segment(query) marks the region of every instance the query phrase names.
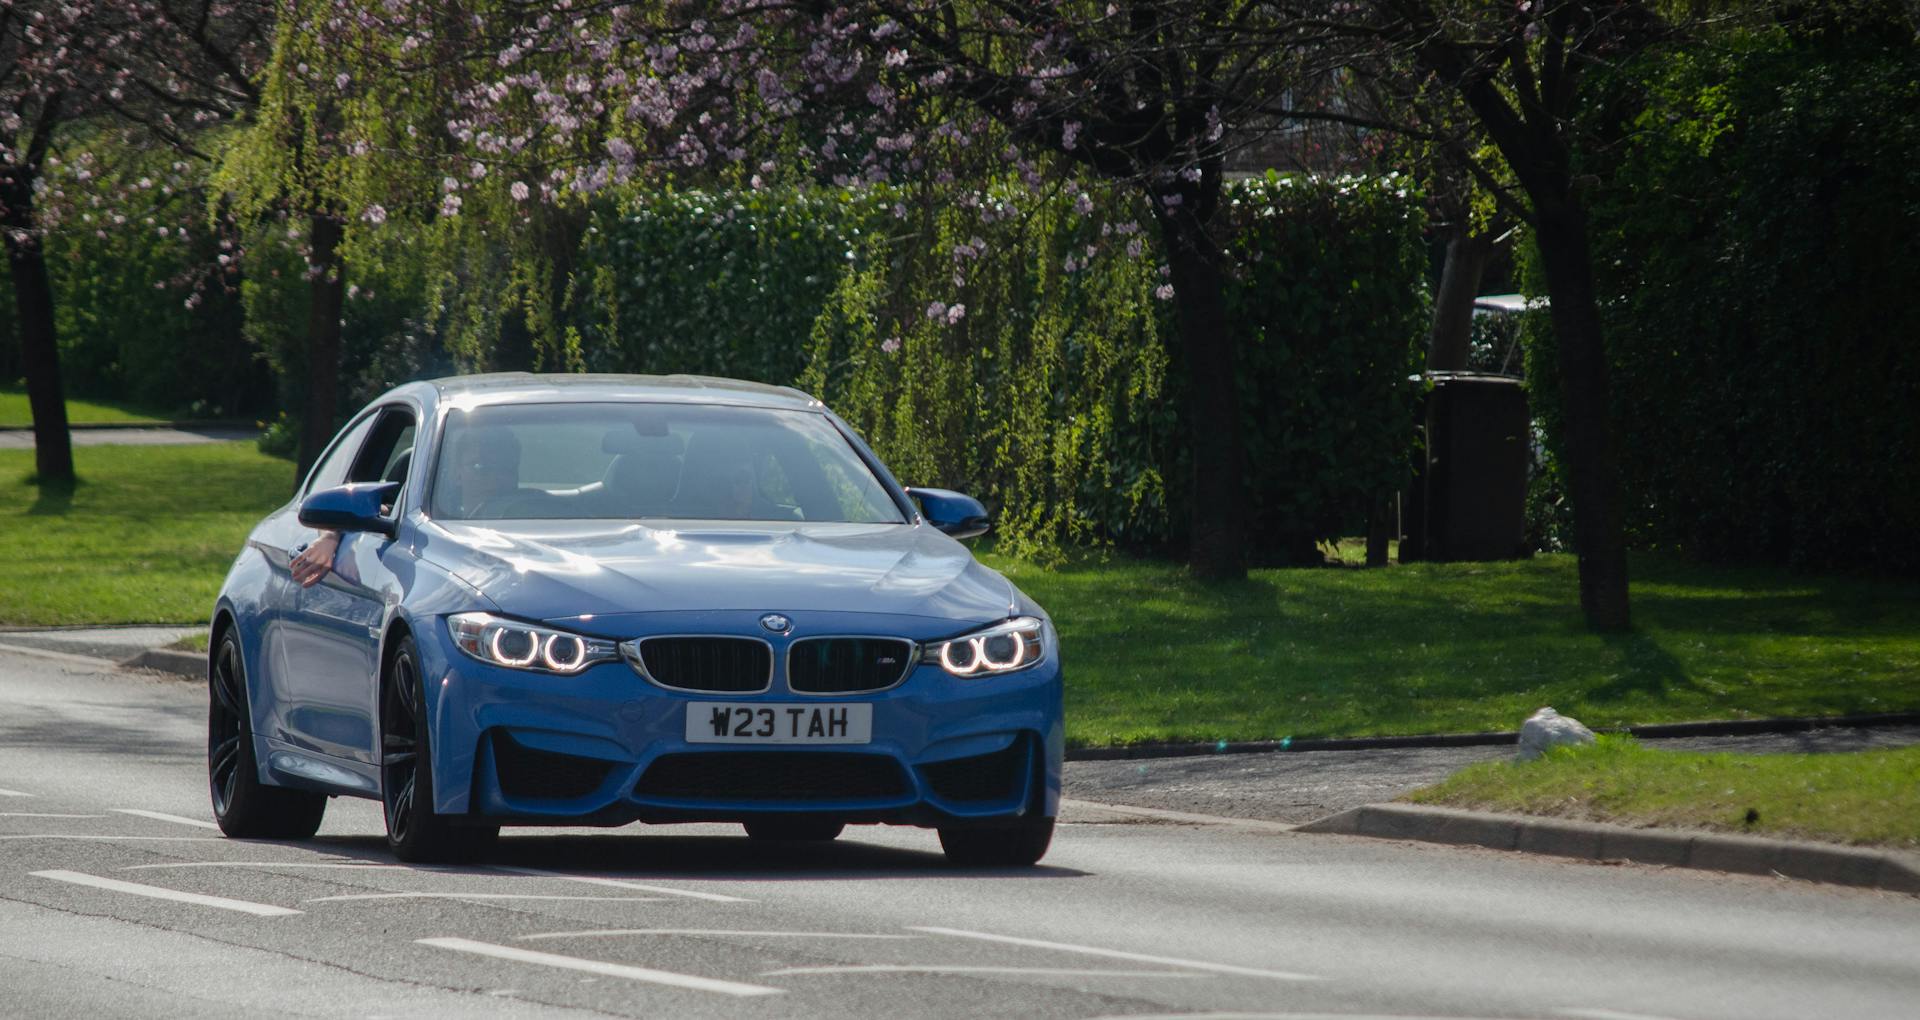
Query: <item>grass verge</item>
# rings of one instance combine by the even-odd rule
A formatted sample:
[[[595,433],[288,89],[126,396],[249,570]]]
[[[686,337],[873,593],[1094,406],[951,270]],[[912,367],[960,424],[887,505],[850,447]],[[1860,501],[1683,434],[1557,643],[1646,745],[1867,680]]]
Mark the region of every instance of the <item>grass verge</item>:
[[[1467,767],[1439,784],[1410,794],[1406,799],[1418,803],[1629,824],[1691,828],[1920,850],[1920,747],[1845,753],[1751,755],[1654,750],[1624,736],[1602,736],[1594,746],[1555,749],[1537,762],[1487,762]]]
[[[1195,582],[1179,564],[1122,556],[1086,556],[1051,571],[988,551],[981,554],[1047,607],[1061,631],[1067,674],[1068,738],[1077,745],[1513,729],[1538,706],[1548,703],[1596,728],[1685,720],[1920,710],[1920,584],[1697,566],[1660,557],[1633,560],[1635,632],[1606,637],[1587,632],[1577,609],[1576,563],[1565,555],[1494,564],[1416,564],[1379,570],[1343,568],[1254,571],[1244,583]],[[30,484],[31,451],[0,451],[0,625],[202,622],[249,528],[292,491],[292,466],[243,443],[158,447],[76,447],[80,483],[67,491]]]
[[[1266,739],[1515,729],[1536,708],[1550,704],[1598,729],[1677,721],[1920,710],[1920,584],[1697,565],[1655,556],[1632,560],[1634,632],[1604,636],[1587,631],[1578,609],[1577,565],[1570,555],[1486,564],[1414,564],[1375,570],[1340,568],[1253,571],[1244,583],[1195,582],[1180,565],[1126,557],[1086,558],[1051,571],[989,552],[982,555],[1048,609],[1062,633],[1070,741],[1095,745],[1149,741]]]
[[[37,486],[30,481],[33,451],[0,451],[0,609],[0,625],[55,625],[122,623],[189,623],[207,620],[222,578],[253,524],[291,495],[293,464],[260,454],[250,442],[179,446],[83,446],[73,449],[79,482],[71,487]]]
[[[129,424],[151,424],[164,419],[142,411],[116,404],[98,403],[76,399],[67,399],[67,412],[71,423],[100,424],[122,423]],[[0,387],[0,427],[32,426],[32,416],[27,394],[23,389],[12,387]]]

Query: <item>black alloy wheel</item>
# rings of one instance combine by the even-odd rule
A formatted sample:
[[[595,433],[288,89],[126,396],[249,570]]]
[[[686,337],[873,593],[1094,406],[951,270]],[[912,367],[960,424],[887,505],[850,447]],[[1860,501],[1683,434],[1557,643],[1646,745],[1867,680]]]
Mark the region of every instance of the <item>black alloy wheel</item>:
[[[380,718],[381,734],[381,792],[389,848],[400,861],[431,862],[471,858],[488,850],[498,837],[498,826],[458,824],[453,818],[433,812],[432,754],[417,647],[410,636],[400,638],[389,653],[383,675]]]
[[[949,863],[965,867],[1024,867],[1036,864],[1047,852],[1054,830],[1054,818],[1042,817],[1022,819],[1013,823],[943,826],[938,829],[939,838]]]
[[[845,828],[845,823],[836,820],[806,817],[770,817],[743,823],[748,837],[756,841],[800,841],[823,842],[835,840]]]
[[[224,834],[236,838],[273,839],[305,839],[314,835],[321,823],[328,798],[322,794],[262,784],[254,749],[243,657],[234,630],[227,629],[209,656],[208,764],[209,787],[214,816]]]

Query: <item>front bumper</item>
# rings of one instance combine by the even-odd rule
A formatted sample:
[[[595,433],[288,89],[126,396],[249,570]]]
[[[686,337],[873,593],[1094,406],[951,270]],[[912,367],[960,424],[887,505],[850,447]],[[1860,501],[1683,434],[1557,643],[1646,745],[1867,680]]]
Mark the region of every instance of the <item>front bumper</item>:
[[[668,690],[650,684],[624,662],[606,662],[566,677],[487,666],[456,651],[439,619],[428,633],[416,633],[430,683],[436,811],[509,824],[617,825],[629,822],[738,821],[799,812],[851,821],[927,825],[1057,814],[1064,743],[1061,672],[1057,646],[1035,667],[1000,677],[961,680],[932,665],[918,665],[900,685],[881,692],[828,696],[791,693],[786,686],[784,638],[776,639],[772,689],[760,694],[706,694]],[[871,742],[857,745],[759,745],[690,743],[685,738],[686,714],[718,703],[871,703]],[[814,632],[883,634],[921,640],[948,636],[964,627],[928,618],[806,613]],[[650,614],[661,632],[760,636],[757,613]]]

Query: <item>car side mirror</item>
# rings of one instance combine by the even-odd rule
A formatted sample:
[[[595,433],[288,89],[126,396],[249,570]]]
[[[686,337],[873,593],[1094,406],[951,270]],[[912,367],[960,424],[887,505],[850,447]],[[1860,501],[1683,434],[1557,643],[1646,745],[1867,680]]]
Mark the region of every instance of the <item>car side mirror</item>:
[[[905,491],[919,503],[925,520],[935,528],[956,539],[976,537],[987,532],[990,527],[990,520],[984,507],[980,502],[964,494],[946,489],[909,487]]]
[[[401,482],[382,482],[356,483],[314,491],[302,501],[298,510],[298,519],[303,525],[314,528],[347,532],[354,531],[377,532],[391,537],[395,531],[395,522],[383,514],[383,507],[393,504],[402,486]]]

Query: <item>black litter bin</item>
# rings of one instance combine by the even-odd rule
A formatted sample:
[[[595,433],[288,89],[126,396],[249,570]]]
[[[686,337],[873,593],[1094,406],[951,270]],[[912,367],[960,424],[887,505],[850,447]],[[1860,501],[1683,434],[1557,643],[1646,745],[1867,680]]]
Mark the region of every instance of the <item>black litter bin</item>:
[[[1525,392],[1518,377],[1450,371],[1425,376],[1432,384],[1423,406],[1427,450],[1405,503],[1401,561],[1422,559],[1445,561],[1510,559],[1523,555],[1530,421]]]

